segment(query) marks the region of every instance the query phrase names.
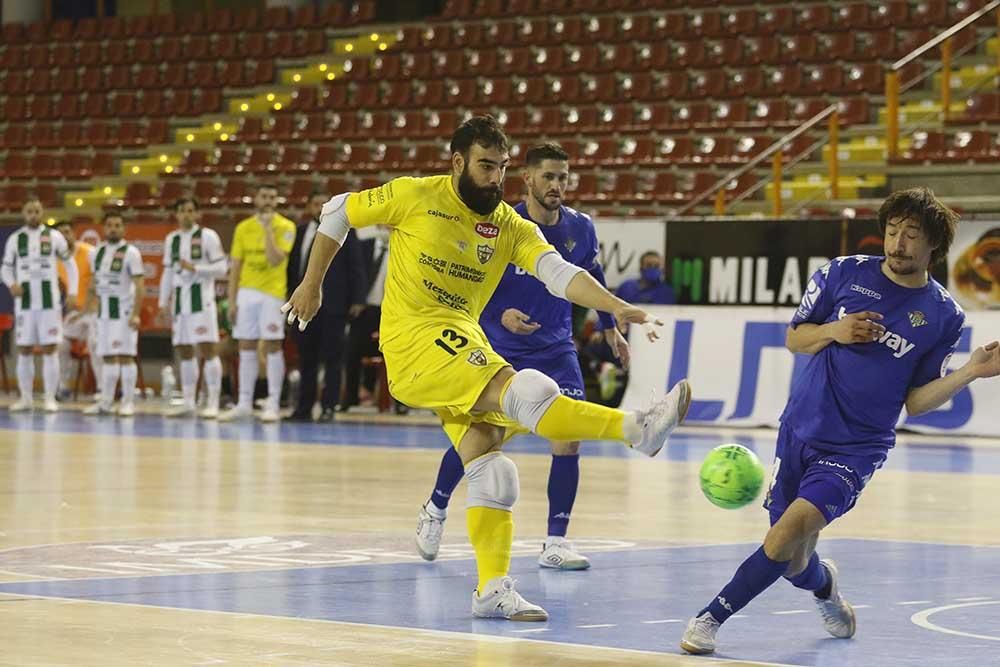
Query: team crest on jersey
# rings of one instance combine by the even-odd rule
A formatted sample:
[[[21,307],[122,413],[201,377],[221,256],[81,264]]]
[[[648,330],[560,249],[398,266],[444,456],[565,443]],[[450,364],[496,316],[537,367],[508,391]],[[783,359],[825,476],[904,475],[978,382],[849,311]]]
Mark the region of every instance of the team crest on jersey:
[[[475,227],[475,231],[482,237],[491,239],[496,238],[499,234],[499,227],[489,222],[478,222]]]
[[[572,252],[576,245],[576,241],[572,238],[568,238],[564,244],[568,252]]]
[[[477,349],[472,351],[469,355],[468,360],[469,363],[476,366],[486,366],[487,360],[485,354],[481,350]]]
[[[909,320],[911,324],[914,328],[922,326],[927,324],[924,314],[920,311],[910,311],[908,314]]]
[[[484,264],[490,261],[494,253],[494,248],[486,244],[477,245],[477,256],[481,264]]]

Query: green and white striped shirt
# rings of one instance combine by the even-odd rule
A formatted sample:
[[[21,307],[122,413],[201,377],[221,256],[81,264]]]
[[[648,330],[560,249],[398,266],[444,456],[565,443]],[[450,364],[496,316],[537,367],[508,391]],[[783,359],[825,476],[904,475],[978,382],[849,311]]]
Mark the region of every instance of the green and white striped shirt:
[[[159,304],[161,309],[166,309],[172,300],[172,315],[187,315],[215,309],[215,282],[226,275],[228,268],[220,237],[214,230],[195,225],[191,230],[178,229],[168,234],[164,242],[163,269],[160,281]],[[184,270],[181,265],[182,260],[189,262],[195,266],[195,271]]]
[[[99,302],[98,311],[98,318],[113,320],[120,319],[132,312],[136,297],[132,278],[144,275],[144,268],[141,254],[137,248],[123,240],[113,244],[105,242],[98,245],[91,258],[94,288]]]
[[[58,280],[57,261],[62,262],[66,271],[68,296],[75,301],[78,284],[78,272],[70,254],[66,240],[58,231],[46,226],[31,227],[24,225],[8,237],[4,251],[0,277],[9,289],[17,283],[21,288],[21,296],[15,299],[16,310],[47,310],[61,307]]]

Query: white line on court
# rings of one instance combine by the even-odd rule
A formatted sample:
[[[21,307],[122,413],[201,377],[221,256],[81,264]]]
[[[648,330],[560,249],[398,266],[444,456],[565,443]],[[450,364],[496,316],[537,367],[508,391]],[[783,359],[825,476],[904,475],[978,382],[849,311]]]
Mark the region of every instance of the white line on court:
[[[589,624],[585,625],[578,625],[574,627],[581,629],[606,628],[611,627],[616,627],[618,624]]]
[[[809,613],[809,610],[789,610],[785,611],[780,611],[772,612],[772,615],[791,615],[796,614]]]
[[[646,624],[657,624],[676,623],[680,623],[684,622],[680,619],[664,619],[660,620],[653,620],[641,621],[641,623]]]
[[[988,601],[994,599],[988,596],[976,596],[972,597],[956,598],[953,600],[956,602],[973,602]]]
[[[1000,604],[1000,600],[992,601],[970,602],[960,604],[948,605],[921,611],[911,616],[911,622],[922,628],[942,633],[971,638],[1000,642],[1000,636],[982,635],[954,630],[937,625],[931,622],[929,618],[934,614],[945,611],[962,608]]]
[[[920,605],[925,604],[930,604],[933,602],[930,600],[915,600],[911,601],[903,601],[895,603],[900,606]]]

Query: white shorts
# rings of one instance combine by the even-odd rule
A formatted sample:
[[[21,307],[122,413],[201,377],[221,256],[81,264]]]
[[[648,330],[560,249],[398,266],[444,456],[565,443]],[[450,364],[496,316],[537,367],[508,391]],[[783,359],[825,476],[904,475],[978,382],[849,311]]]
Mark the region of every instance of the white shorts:
[[[43,346],[56,345],[61,342],[63,335],[61,311],[54,309],[46,310],[21,310],[16,313],[15,326],[15,333],[16,345],[22,347],[39,345]]]
[[[136,357],[137,351],[138,329],[129,326],[130,314],[126,314],[122,319],[108,319],[98,318],[96,323],[97,337],[97,354],[103,357],[116,355]]]
[[[285,336],[285,318],[280,310],[283,303],[281,299],[254,289],[242,288],[237,293],[237,311],[236,320],[233,330],[233,338],[239,340],[283,340]]]
[[[96,339],[95,332],[96,325],[95,322],[96,316],[92,313],[82,314],[77,311],[74,311],[65,315],[63,319],[63,334],[66,339],[87,340],[93,337]]]
[[[219,334],[216,307],[211,307],[201,312],[189,314],[177,314],[172,317],[172,334],[171,341],[174,346],[180,345],[185,346],[203,343],[219,343]]]

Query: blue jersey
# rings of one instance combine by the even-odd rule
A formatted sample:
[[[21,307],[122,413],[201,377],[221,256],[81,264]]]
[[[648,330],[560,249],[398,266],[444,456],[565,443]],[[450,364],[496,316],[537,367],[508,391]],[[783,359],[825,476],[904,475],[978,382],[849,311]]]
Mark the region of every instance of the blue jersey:
[[[480,324],[494,348],[501,356],[519,356],[558,345],[572,345],[572,307],[569,302],[551,294],[542,282],[513,265],[508,265],[499,285],[480,317]],[[588,271],[603,285],[606,281],[598,259],[598,243],[594,226],[590,217],[567,206],[560,206],[558,222],[554,225],[538,225],[545,239],[554,246],[565,260]],[[513,334],[500,323],[503,312],[513,307],[530,316],[531,320],[542,325],[530,335]],[[527,220],[531,220],[524,202],[514,207],[515,211]],[[613,324],[612,316],[600,313],[602,328],[610,328]]]
[[[882,314],[886,332],[875,342],[844,345],[834,342],[811,357],[801,377],[795,382],[781,420],[800,439],[817,448],[838,453],[884,452],[895,444],[895,426],[909,391],[944,375],[951,356],[959,342],[965,318],[964,312],[940,284],[932,279],[922,288],[907,288],[894,283],[882,271],[883,257],[859,255],[837,258],[814,274],[790,325],[794,327],[803,323],[825,324],[851,314],[870,310]]]

